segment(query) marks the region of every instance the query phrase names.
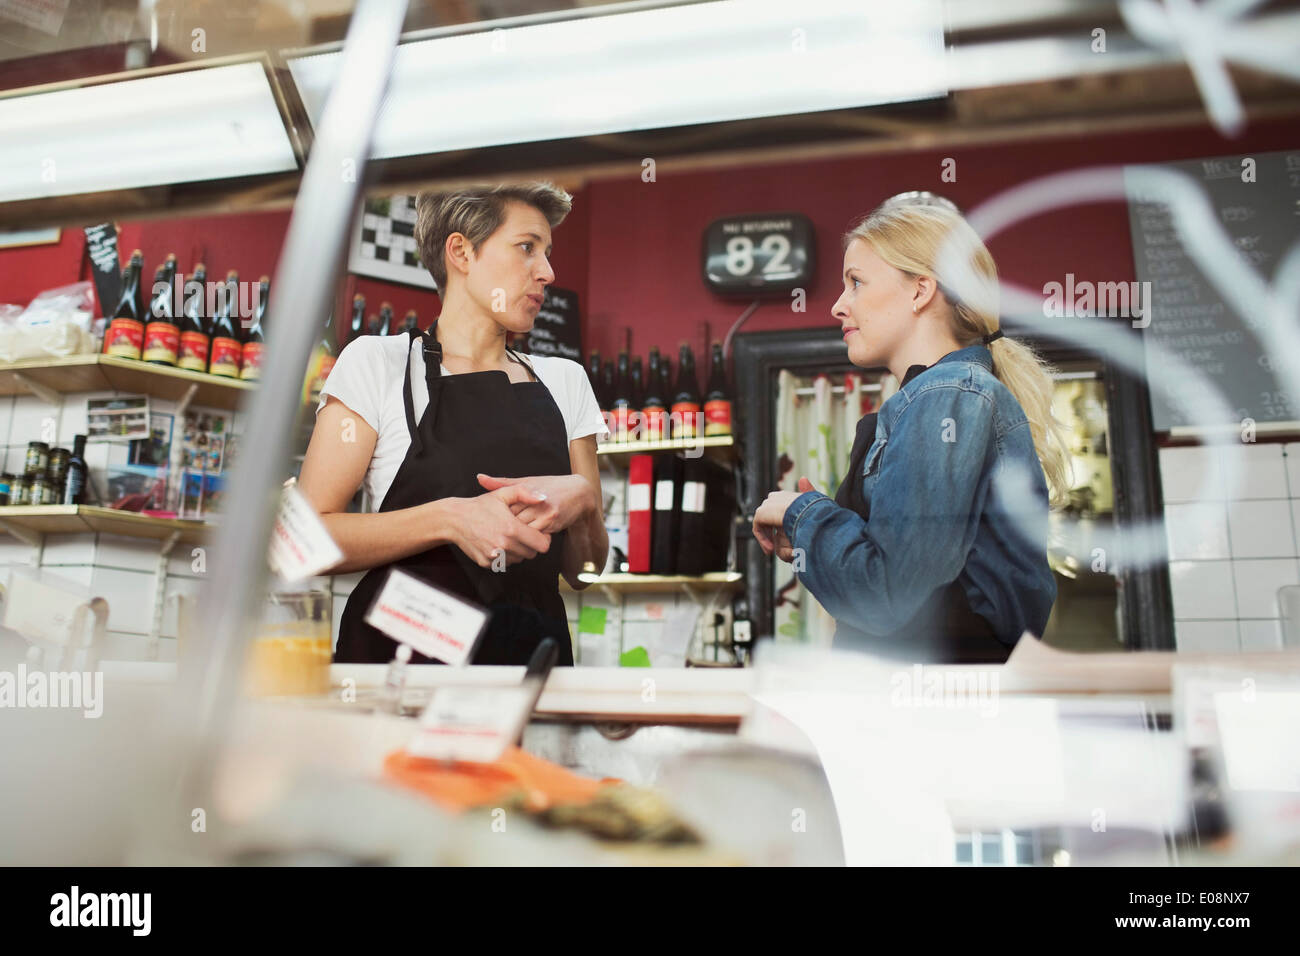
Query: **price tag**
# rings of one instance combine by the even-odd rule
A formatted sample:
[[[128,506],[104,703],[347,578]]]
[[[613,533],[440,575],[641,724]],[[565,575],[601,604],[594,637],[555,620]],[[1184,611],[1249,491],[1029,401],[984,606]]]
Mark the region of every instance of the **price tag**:
[[[396,641],[408,644],[421,653],[454,666],[465,665],[487,622],[487,611],[448,592],[428,584],[397,568],[393,568],[365,616],[366,621]]]
[[[530,714],[536,689],[528,686],[498,687],[452,685],[438,688],[421,716],[420,730],[406,748],[413,755],[434,759],[467,761],[484,763],[496,761],[517,738]]]
[[[273,531],[268,557],[271,569],[291,583],[309,578],[338,563],[344,557],[315,511],[295,485],[291,483],[286,485]]]

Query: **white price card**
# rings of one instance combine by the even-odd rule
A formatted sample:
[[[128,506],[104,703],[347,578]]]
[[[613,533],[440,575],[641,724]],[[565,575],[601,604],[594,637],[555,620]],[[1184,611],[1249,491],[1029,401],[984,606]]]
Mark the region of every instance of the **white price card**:
[[[291,583],[305,580],[337,564],[344,557],[314,510],[293,482],[285,486],[272,535],[268,558],[272,570]]]
[[[487,611],[444,590],[433,586],[397,568],[392,569],[366,615],[365,621],[399,642],[408,644],[418,652],[456,666],[465,665],[487,622]]]
[[[432,759],[466,761],[483,763],[496,761],[518,737],[530,714],[536,688],[526,685],[501,687],[465,685],[449,685],[438,688],[422,714],[419,731],[406,748],[413,755]]]

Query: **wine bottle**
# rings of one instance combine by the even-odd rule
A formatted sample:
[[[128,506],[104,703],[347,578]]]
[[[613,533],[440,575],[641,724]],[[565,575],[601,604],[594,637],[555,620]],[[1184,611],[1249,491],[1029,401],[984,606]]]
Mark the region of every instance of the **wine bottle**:
[[[365,310],[366,300],[364,295],[357,293],[353,298],[353,309],[347,345],[365,333]]]
[[[264,322],[269,299],[269,277],[264,275],[259,279],[259,298],[252,324],[243,337],[242,343],[242,364],[240,374],[242,380],[259,381],[264,347]]]
[[[412,331],[418,331],[419,327],[418,322],[418,316],[416,310],[410,308],[406,313],[399,331],[400,334],[407,334]]]
[[[206,277],[205,263],[199,262],[195,266],[191,279],[184,285],[182,314],[179,325],[179,347],[177,364],[180,368],[192,371],[207,372],[210,341],[205,319]]]
[[[163,365],[175,366],[178,358],[180,331],[175,318],[173,285],[176,271],[176,254],[169,254],[164,264],[156,270],[151,298],[150,312],[143,336],[142,356],[145,361]]]
[[[209,366],[208,370],[210,374],[224,377],[239,378],[242,352],[237,325],[239,309],[238,297],[239,293],[238,276],[236,270],[230,270],[227,275],[224,299],[212,325]]]
[[[368,331],[372,335],[386,336],[390,334],[390,328],[393,316],[393,312],[391,304],[387,302],[383,302],[378,316],[373,319]]]
[[[87,436],[83,434],[74,436],[74,448],[67,465],[67,471],[62,499],[62,504],[85,504],[88,473],[88,468],[84,456]]]
[[[629,385],[627,390],[630,404],[628,415],[628,431],[630,440],[636,441],[644,439],[644,417],[641,411],[645,389],[643,379],[643,371],[642,360],[640,356],[636,356],[632,359]]]
[[[122,290],[118,302],[111,315],[105,338],[104,350],[106,354],[135,359],[141,359],[144,328],[140,283],[143,266],[142,250],[135,249],[122,275]]]
[[[615,427],[613,412],[613,406],[615,387],[615,367],[613,359],[604,359],[601,374],[601,386],[598,394],[598,398],[606,425],[611,435],[611,441],[614,437]]]
[[[650,349],[649,354],[645,394],[641,402],[643,431],[643,437],[649,441],[658,441],[667,437],[665,432],[666,420],[666,396],[662,388],[662,373],[659,349],[656,345]]]
[[[626,442],[629,437],[629,420],[631,407],[629,359],[626,349],[618,352],[618,359],[614,389],[611,407],[615,424],[613,430],[615,441]]]
[[[308,372],[304,386],[303,400],[313,408],[319,404],[321,391],[337,359],[338,351],[334,312],[331,309],[321,338],[313,351],[308,368]]]
[[[725,367],[721,344],[715,343],[712,347],[711,366],[704,406],[705,436],[719,436],[732,434],[732,403],[726,377]]]
[[[701,410],[693,354],[688,344],[682,343],[679,350],[679,363],[677,384],[674,393],[671,414],[674,437],[689,438],[699,438]]]

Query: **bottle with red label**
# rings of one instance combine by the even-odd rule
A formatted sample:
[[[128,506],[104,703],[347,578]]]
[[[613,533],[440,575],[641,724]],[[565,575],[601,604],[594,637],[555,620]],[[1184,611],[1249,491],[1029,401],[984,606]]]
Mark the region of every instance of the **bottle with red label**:
[[[242,363],[240,376],[242,380],[255,381],[260,379],[264,341],[264,331],[263,327],[269,296],[269,277],[264,275],[259,279],[259,297],[252,325],[244,335],[242,343]]]
[[[180,330],[175,317],[173,284],[176,272],[176,255],[169,254],[164,264],[156,270],[150,305],[150,314],[144,330],[142,356],[145,361],[157,364],[175,366],[178,358]]]
[[[212,323],[208,373],[221,377],[240,378],[242,350],[239,331],[236,326],[239,312],[238,298],[239,292],[237,271],[231,269],[227,275],[223,300]]]
[[[645,394],[641,402],[643,433],[642,437],[648,441],[659,441],[668,437],[666,395],[659,349],[655,346],[651,348],[649,353]]]
[[[200,262],[195,265],[193,274],[183,287],[183,304],[179,327],[177,367],[191,371],[207,372],[210,346],[210,338],[206,323],[206,265]]]
[[[700,437],[701,406],[693,354],[688,344],[683,343],[680,347],[678,377],[671,408],[672,423],[674,431],[673,438],[693,438]]]
[[[721,344],[716,343],[712,345],[711,368],[704,405],[705,437],[732,435],[732,403],[726,377],[725,367]]]
[[[105,334],[103,350],[105,354],[135,359],[141,359],[144,330],[144,313],[141,296],[141,274],[143,267],[143,258],[141,250],[135,249],[122,276],[122,289],[119,301],[112,313]]]

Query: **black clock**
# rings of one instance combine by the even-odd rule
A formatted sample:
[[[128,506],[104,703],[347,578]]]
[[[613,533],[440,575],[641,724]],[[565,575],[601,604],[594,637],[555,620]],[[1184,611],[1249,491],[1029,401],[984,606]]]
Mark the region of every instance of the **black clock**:
[[[810,284],[814,267],[814,227],[808,217],[798,213],[777,212],[725,217],[714,221],[705,230],[703,240],[702,267],[705,284],[719,295],[736,296],[784,295],[796,288],[805,288]]]

